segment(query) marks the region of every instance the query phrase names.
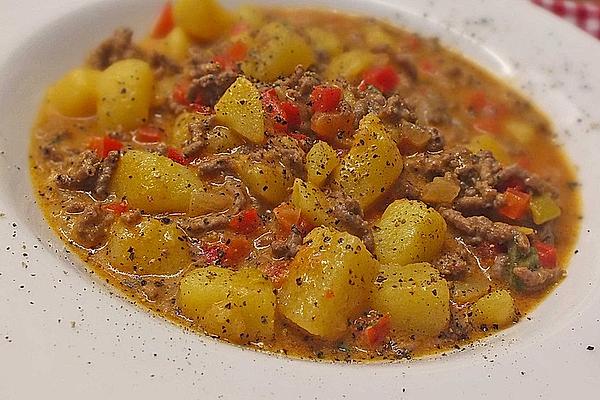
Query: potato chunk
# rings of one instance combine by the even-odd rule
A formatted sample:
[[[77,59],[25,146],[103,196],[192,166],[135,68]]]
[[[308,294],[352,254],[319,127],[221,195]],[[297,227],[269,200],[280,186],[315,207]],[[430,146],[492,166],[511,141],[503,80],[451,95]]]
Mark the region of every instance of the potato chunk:
[[[190,200],[188,212],[188,216],[196,216],[205,215],[211,213],[224,211],[229,209],[233,206],[235,194],[229,185],[207,184],[202,187],[192,191],[190,195]]]
[[[333,179],[339,183],[345,192],[359,202],[364,211],[371,205],[396,181],[403,169],[403,162],[402,157],[395,143],[389,136],[379,118],[371,113],[362,119],[352,147],[346,156],[342,159],[340,164],[333,173]]]
[[[472,313],[472,324],[477,329],[497,329],[509,325],[515,321],[516,316],[514,300],[507,290],[497,290],[483,297],[474,303],[471,309]]]
[[[326,179],[339,163],[335,150],[328,144],[322,141],[318,141],[310,150],[307,154],[306,159],[306,165],[308,177],[308,181],[320,187]]]
[[[265,137],[264,114],[259,92],[250,81],[243,77],[239,77],[224,94],[215,106],[217,121],[232,129],[243,137],[254,143],[259,143],[263,142]]]
[[[225,268],[214,266],[209,266],[205,268],[196,268],[186,274],[181,280],[177,297],[177,304],[185,317],[202,322],[208,310],[215,304],[225,301],[230,293],[233,271]]]
[[[179,114],[174,121],[172,129],[167,132],[167,143],[171,146],[178,148],[182,148],[189,139],[190,141],[191,135],[189,129],[189,125],[193,123],[201,124],[209,117],[204,114],[193,112],[188,112],[184,111]]]
[[[179,62],[183,62],[187,58],[189,49],[191,42],[184,30],[179,27],[175,27],[165,38],[161,39],[158,45],[158,51]]]
[[[315,62],[315,58],[312,49],[304,38],[290,28],[280,23],[273,22],[261,28],[256,37],[253,48],[249,53],[247,61],[242,64],[242,69],[245,74],[262,81],[270,82],[275,81],[278,77],[290,75],[299,64],[307,68]]]
[[[149,110],[153,97],[154,75],[148,63],[135,59],[126,59],[114,63],[100,74],[97,85],[98,115],[98,123],[102,129],[114,129],[121,128],[127,130],[135,128],[147,120]]]
[[[377,284],[372,296],[372,305],[377,311],[390,315],[392,329],[397,334],[409,336],[414,335],[430,337],[437,335],[446,328],[450,318],[449,303],[449,291],[447,282],[439,276],[439,272],[428,263],[420,263],[403,266],[393,264],[383,265],[377,281],[382,283]]]
[[[347,233],[327,228],[316,228],[305,238],[305,245],[298,253],[290,265],[290,271],[278,295],[279,310],[287,318],[308,332],[323,339],[334,340],[342,336],[348,328],[348,321],[368,308],[369,291],[373,288],[373,281],[378,271],[378,263],[366,249],[365,245],[357,238]]]
[[[300,211],[302,216],[313,226],[330,226],[335,223],[335,219],[332,214],[331,205],[323,192],[316,186],[309,182],[305,182],[300,179],[296,179],[293,187],[291,199],[292,204]]]
[[[82,68],[78,69],[74,69],[49,88],[47,95],[47,100],[49,105],[61,114],[68,117],[85,117],[94,115],[96,113],[97,99],[97,82],[100,75],[100,71],[87,68]]]
[[[149,213],[178,212],[185,212],[189,210],[192,193],[196,191],[206,192],[207,188],[194,171],[163,156],[147,152],[131,150],[124,154],[118,164],[111,181],[110,188],[120,199],[125,198],[132,207],[141,209]]]
[[[245,143],[244,140],[230,129],[225,126],[216,126],[207,133],[207,144],[204,151],[208,154],[216,154],[226,152]]]
[[[237,343],[272,339],[274,332],[275,296],[272,283],[257,270],[253,268],[246,268],[236,272],[220,267],[210,266],[205,268],[197,268],[185,275],[182,279],[177,297],[177,303],[183,314],[187,317],[198,322],[208,333],[213,334]]]
[[[389,32],[378,26],[374,26],[365,32],[365,42],[369,48],[377,48],[381,49],[383,47],[388,46],[393,49],[397,44],[397,39],[391,34]]]
[[[325,72],[325,77],[329,80],[334,80],[341,77],[351,82],[356,81],[362,72],[366,69],[371,66],[375,58],[374,54],[363,50],[353,50],[338,55],[331,61]]]
[[[317,53],[324,54],[330,57],[338,56],[343,50],[343,45],[338,36],[333,32],[317,27],[309,27],[305,32],[310,40],[312,46]]]
[[[246,156],[241,156],[236,163],[236,172],[254,196],[258,197],[272,205],[278,204],[286,200],[289,195],[289,190],[293,183],[293,177],[279,162],[262,162],[256,161]]]
[[[217,126],[206,133],[206,144],[204,151],[208,154],[216,154],[228,151],[244,143],[243,139],[234,133],[228,128],[224,126]],[[167,141],[170,145],[179,148],[183,147],[187,141],[191,138],[189,127],[190,123],[201,124],[209,118],[209,115],[193,112],[182,112],[176,119],[172,128],[168,133]]]
[[[465,304],[474,302],[486,294],[489,290],[491,286],[491,282],[485,277],[479,277],[472,279],[470,276],[467,281],[453,281],[451,287],[451,296],[453,301],[458,304]]]
[[[133,227],[118,221],[113,226],[111,236],[105,249],[106,255],[112,267],[121,272],[139,275],[169,275],[176,274],[191,263],[191,255],[186,242],[184,233],[173,223],[166,224],[156,219],[146,218]]]
[[[173,6],[173,17],[176,25],[182,28],[189,35],[199,40],[206,41],[215,39],[227,31],[235,18],[215,0],[176,0]]]
[[[439,253],[443,245],[447,228],[446,222],[438,212],[419,201],[402,199],[395,201],[387,207],[380,220],[374,228],[375,254],[382,263],[390,263],[404,265],[416,262],[428,262],[433,260]]]

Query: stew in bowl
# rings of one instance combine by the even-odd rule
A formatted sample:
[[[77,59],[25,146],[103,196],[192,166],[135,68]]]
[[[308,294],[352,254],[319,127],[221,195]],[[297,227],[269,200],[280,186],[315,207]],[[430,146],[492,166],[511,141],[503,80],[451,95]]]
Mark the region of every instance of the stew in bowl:
[[[579,228],[580,204],[577,180],[569,160],[555,142],[550,122],[527,99],[456,53],[442,47],[436,39],[427,39],[374,19],[321,10],[245,7],[229,11],[212,0],[180,0],[165,5],[149,35],[136,43],[129,28],[119,28],[92,51],[83,66],[74,69],[49,88],[33,130],[30,153],[31,171],[39,203],[51,227],[92,269],[140,303],[183,326],[235,343],[304,358],[352,361],[410,358],[456,348],[519,322],[563,277]]]

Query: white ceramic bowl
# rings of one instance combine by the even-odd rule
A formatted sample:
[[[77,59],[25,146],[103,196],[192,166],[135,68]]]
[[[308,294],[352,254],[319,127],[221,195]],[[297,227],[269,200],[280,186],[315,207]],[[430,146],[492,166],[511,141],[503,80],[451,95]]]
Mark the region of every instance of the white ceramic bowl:
[[[163,0],[98,1],[54,0],[1,0],[0,5],[0,151],[0,256],[0,399],[59,398],[63,399],[150,398],[180,397],[190,399],[221,398],[252,399],[431,398],[435,395],[466,399],[493,398],[562,398],[575,395],[595,397],[600,376],[600,251],[597,246],[600,225],[599,196],[600,168],[595,160],[600,144],[600,44],[567,24],[523,1],[365,0],[336,0],[336,8],[385,18],[428,36],[438,35],[447,46],[454,47],[526,93],[549,114],[566,149],[578,166],[584,199],[584,218],[580,237],[567,279],[534,313],[514,327],[484,341],[448,355],[393,364],[351,365],[297,361],[247,350],[188,333],[126,301],[85,269],[80,261],[70,256],[50,231],[33,201],[27,155],[30,129],[44,88],[71,67],[80,64],[88,50],[117,26],[126,25],[146,33]],[[333,1],[268,0],[259,3],[332,6]]]

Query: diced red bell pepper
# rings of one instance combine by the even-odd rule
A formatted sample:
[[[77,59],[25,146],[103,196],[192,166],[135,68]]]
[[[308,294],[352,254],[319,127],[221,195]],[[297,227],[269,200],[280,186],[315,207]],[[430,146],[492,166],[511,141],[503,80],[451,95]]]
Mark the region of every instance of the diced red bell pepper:
[[[246,23],[242,22],[239,22],[231,28],[231,35],[237,35],[246,32],[250,30],[250,26]]]
[[[422,46],[422,42],[421,38],[415,35],[410,35],[407,39],[406,43],[406,47],[411,51],[415,51],[419,50]]]
[[[172,97],[174,101],[181,105],[188,106],[190,103],[187,98],[187,94],[190,84],[189,80],[184,80],[177,83],[173,88]]]
[[[105,157],[103,156],[104,150],[104,137],[92,137],[88,143],[88,148],[91,150],[95,151],[98,155],[100,157]]]
[[[336,110],[342,98],[342,89],[334,86],[327,86],[321,85],[315,87],[312,92],[310,97],[312,104],[312,108],[313,112],[331,112]]]
[[[519,166],[527,170],[531,169],[532,166],[532,162],[530,157],[526,156],[522,156],[518,158],[516,162]]]
[[[111,138],[107,136],[102,137],[92,137],[88,145],[88,149],[95,151],[99,157],[104,158],[108,156],[111,151],[120,151],[123,147],[123,143],[116,139]]]
[[[297,140],[302,141],[307,140],[309,137],[306,135],[298,133],[289,133],[288,137],[289,136]]]
[[[176,162],[183,165],[188,165],[189,161],[181,151],[170,146],[167,150],[167,157]]]
[[[423,72],[430,75],[435,74],[437,70],[437,66],[432,59],[424,59],[419,62],[419,70]]]
[[[103,145],[103,157],[106,157],[110,152],[114,151],[118,151],[122,149],[124,144],[120,141],[107,136],[104,138]]]
[[[241,41],[236,41],[236,42],[232,44],[228,50],[228,54],[231,59],[234,60],[239,61],[243,60],[246,56],[247,54],[248,46],[244,43]]]
[[[151,126],[144,126],[136,130],[135,136],[135,140],[141,143],[156,143],[161,141],[162,131],[158,128]]]
[[[120,215],[129,210],[128,204],[125,200],[117,203],[111,203],[103,205],[103,208],[117,215]]]
[[[482,90],[475,90],[466,98],[466,105],[470,111],[485,119],[475,124],[478,124],[484,129],[500,122],[507,113],[507,107],[502,103],[489,98],[489,96]]]
[[[292,205],[288,203],[282,203],[273,210],[276,220],[278,224],[278,236],[282,238],[286,238],[290,235],[292,226],[299,224],[300,216],[300,210]]]
[[[182,80],[175,85],[172,93],[172,97],[175,102],[192,110],[204,114],[212,114],[213,110],[211,107],[203,105],[202,100],[199,96],[191,102],[188,98],[188,93],[191,82],[188,80]]]
[[[229,68],[233,68],[237,63],[245,59],[247,52],[248,48],[246,44],[240,41],[237,41],[230,46],[225,52],[214,57],[213,61],[217,62],[225,69]]]
[[[231,60],[228,59],[226,55],[222,54],[214,56],[213,60],[214,62],[219,64],[222,68],[226,69],[230,66]]]
[[[276,132],[285,132],[287,129],[287,122],[284,117],[283,112],[280,106],[280,101],[278,97],[277,91],[273,88],[262,93],[261,98],[265,111],[273,122],[273,127]]]
[[[495,262],[496,258],[501,252],[501,250],[497,244],[485,242],[481,242],[475,249],[475,253],[481,263],[487,266],[491,265]]]
[[[363,79],[358,86],[357,88],[362,92],[366,90],[368,87],[368,85]]]
[[[348,112],[331,112],[325,113],[317,112],[311,118],[311,130],[316,133],[319,138],[325,140],[325,141],[333,139],[340,133],[350,134],[354,132],[354,113]]]
[[[280,101],[276,89],[269,89],[263,93],[261,97],[265,110],[272,120],[274,128],[276,132],[288,132],[298,127],[301,123],[300,111],[297,105],[290,101]]]
[[[196,112],[201,114],[208,115],[213,114],[214,110],[211,107],[200,104],[195,102],[196,103],[191,103],[189,106],[190,109]]]
[[[162,38],[166,36],[174,27],[174,21],[171,2],[167,2],[164,6],[159,15],[156,21],[151,34],[152,38]]]
[[[385,339],[389,334],[391,329],[391,319],[389,314],[386,314],[380,318],[375,325],[366,328],[364,333],[366,341],[369,346],[377,346],[382,344]]]
[[[225,255],[226,246],[222,243],[216,243],[203,248],[203,255],[208,263],[214,263],[223,259]]]
[[[269,113],[271,113],[278,110],[274,110],[273,108],[278,106],[281,101],[280,100],[278,96],[277,92],[275,88],[272,88],[265,91],[261,94],[261,100],[264,106],[268,107],[269,109],[265,110]]]
[[[305,218],[301,216],[298,222],[297,226],[303,236],[305,236],[313,230],[316,226],[315,226],[309,221]]]
[[[211,244],[203,248],[203,255],[208,263],[223,263],[231,266],[237,264],[242,260],[247,257],[251,250],[251,243],[246,239],[239,236],[235,236],[226,241],[228,243],[217,243]]]
[[[473,122],[473,128],[478,131],[484,133],[499,134],[502,129],[502,120],[500,116],[494,115],[487,115],[476,118]]]
[[[476,113],[480,113],[488,103],[487,94],[482,90],[476,90],[470,94],[470,95],[467,99],[467,107]]]
[[[557,250],[553,245],[538,241],[533,243],[534,248],[536,249],[541,266],[545,268],[552,269],[557,266]]]
[[[281,103],[281,109],[284,115],[284,117],[287,122],[288,131],[292,130],[300,126],[302,121],[299,107],[291,101],[285,101]]]
[[[252,248],[251,244],[249,240],[243,237],[239,236],[235,236],[228,240],[226,246],[225,244],[225,249],[223,261],[228,265],[236,265],[250,254]]]
[[[400,78],[398,73],[393,66],[388,65],[388,66],[379,67],[375,67],[371,68],[364,72],[363,77],[364,82],[375,87],[384,93],[388,93],[394,90],[400,82]]]
[[[290,262],[283,260],[281,261],[277,261],[267,265],[263,266],[262,270],[265,275],[271,280],[276,288],[281,287],[283,281],[288,274]]]
[[[250,209],[244,210],[239,213],[232,218],[229,225],[232,230],[238,233],[247,234],[254,232],[261,224],[261,219],[255,207]]]
[[[498,210],[500,214],[504,216],[513,220],[517,220],[522,218],[528,212],[531,196],[529,193],[523,192],[515,188],[508,188],[504,193],[504,203]]]

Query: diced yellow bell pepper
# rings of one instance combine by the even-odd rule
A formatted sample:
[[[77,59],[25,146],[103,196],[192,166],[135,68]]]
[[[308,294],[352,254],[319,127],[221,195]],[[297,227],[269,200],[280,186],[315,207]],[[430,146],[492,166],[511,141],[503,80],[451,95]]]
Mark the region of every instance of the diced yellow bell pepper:
[[[528,144],[532,140],[535,135],[535,129],[532,125],[521,120],[515,119],[510,119],[505,122],[504,131],[517,141],[522,144]]]
[[[523,226],[515,226],[515,227],[517,230],[525,235],[530,235],[535,233],[535,230],[531,228]]]
[[[530,203],[530,208],[534,223],[540,225],[557,218],[561,215],[561,210],[559,206],[554,199],[551,198],[547,193],[540,196],[534,196]]]
[[[510,164],[511,162],[511,157],[500,142],[490,135],[485,134],[477,136],[473,137],[467,146],[468,149],[475,153],[476,153],[482,150],[490,151],[498,161],[505,165]]]

